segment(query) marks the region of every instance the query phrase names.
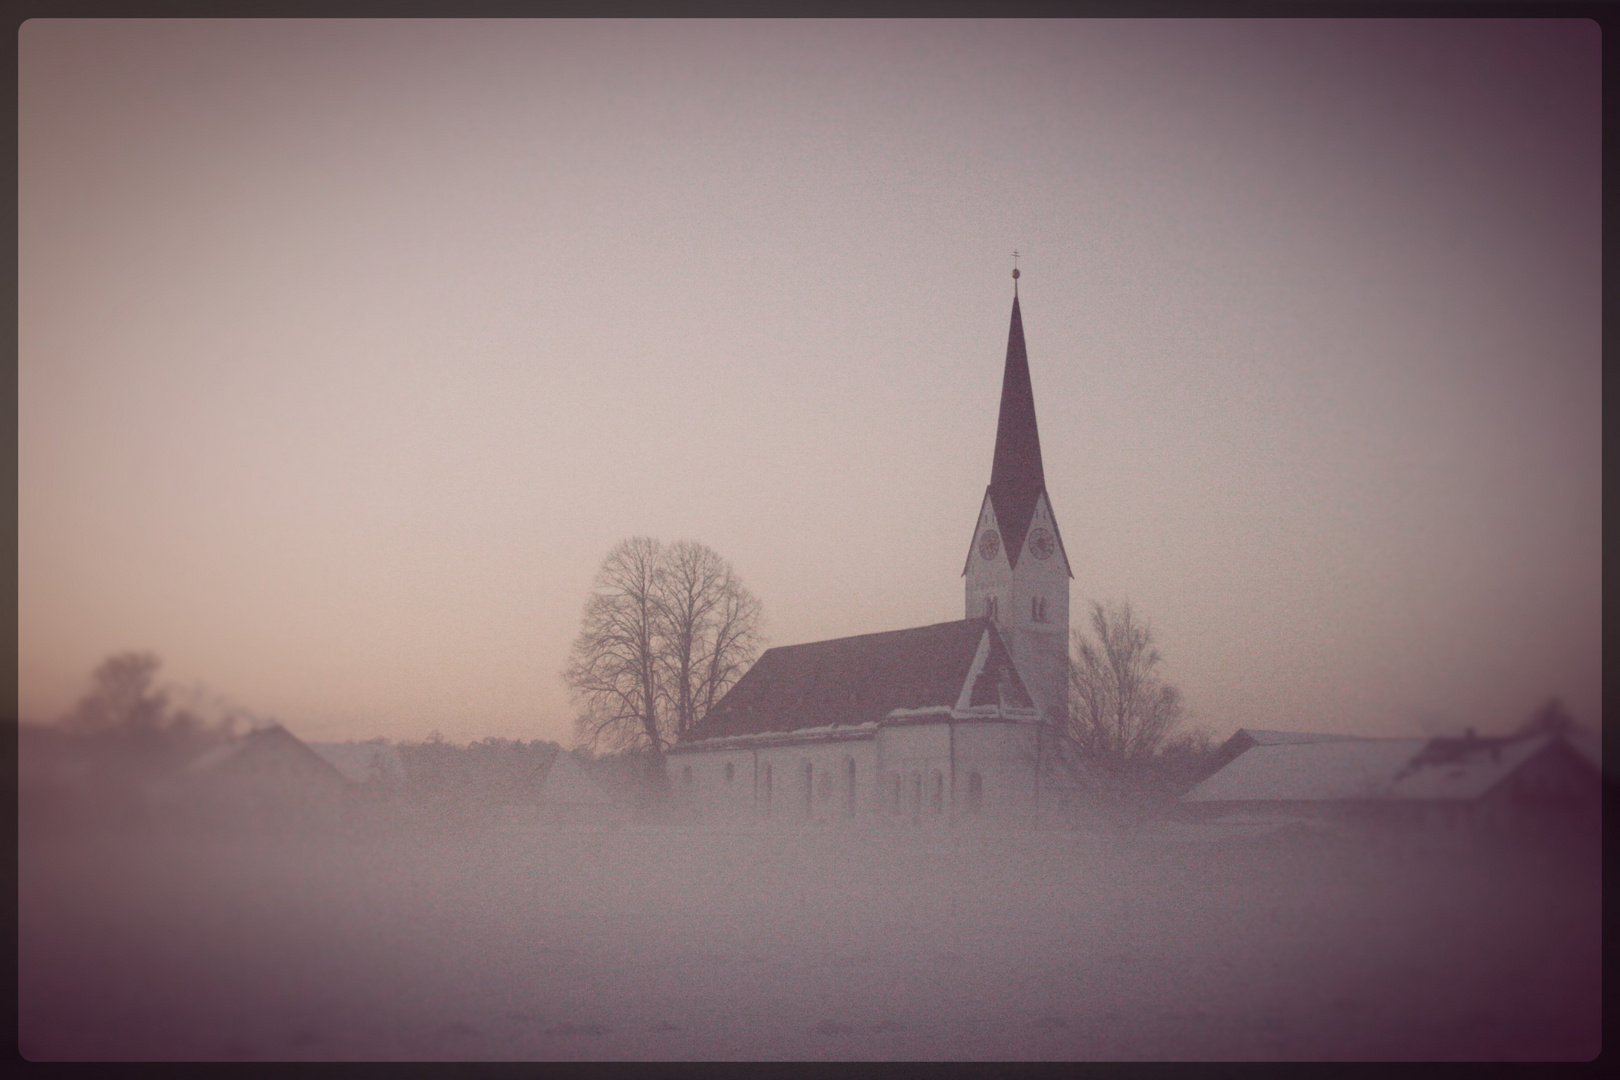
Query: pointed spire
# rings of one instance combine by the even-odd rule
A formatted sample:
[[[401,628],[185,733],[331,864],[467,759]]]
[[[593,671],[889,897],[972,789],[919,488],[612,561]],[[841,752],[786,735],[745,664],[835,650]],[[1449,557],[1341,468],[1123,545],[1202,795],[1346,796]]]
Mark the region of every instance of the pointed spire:
[[[1009,557],[1015,564],[1030,524],[1038,497],[1044,490],[1044,475],[1019,300],[1015,294],[1011,317],[994,457],[989,492]]]

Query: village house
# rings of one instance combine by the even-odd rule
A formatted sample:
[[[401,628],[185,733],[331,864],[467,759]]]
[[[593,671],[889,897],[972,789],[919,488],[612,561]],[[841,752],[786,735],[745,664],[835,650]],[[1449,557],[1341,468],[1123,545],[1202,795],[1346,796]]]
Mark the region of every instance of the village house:
[[[1341,821],[1454,827],[1498,832],[1543,827],[1580,832],[1598,824],[1602,780],[1594,742],[1579,734],[1528,733],[1517,736],[1408,739],[1242,730],[1218,751],[1219,767],[1181,799],[1188,814],[1205,818],[1232,815],[1329,818]]]

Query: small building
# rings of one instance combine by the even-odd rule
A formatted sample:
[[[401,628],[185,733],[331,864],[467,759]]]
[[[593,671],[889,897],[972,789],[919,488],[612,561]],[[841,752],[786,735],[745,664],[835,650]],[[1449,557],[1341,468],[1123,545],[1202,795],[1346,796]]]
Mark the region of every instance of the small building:
[[[1595,823],[1601,798],[1600,772],[1591,759],[1563,736],[1534,735],[1499,738],[1469,737],[1457,739],[1406,739],[1345,737],[1252,739],[1181,800],[1188,811],[1202,816],[1234,813],[1327,816],[1348,820],[1478,826],[1504,830],[1543,823],[1575,828]]]
[[[187,763],[169,794],[169,803],[243,822],[259,821],[268,824],[327,820],[347,810],[356,788],[340,771],[279,724],[271,724],[209,749]]]

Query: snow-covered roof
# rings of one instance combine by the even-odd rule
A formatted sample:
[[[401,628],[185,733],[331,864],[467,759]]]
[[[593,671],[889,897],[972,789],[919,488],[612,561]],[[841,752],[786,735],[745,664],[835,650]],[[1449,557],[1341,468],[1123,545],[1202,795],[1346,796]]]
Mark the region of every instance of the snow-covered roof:
[[[1195,802],[1363,800],[1474,800],[1482,796],[1558,739],[1544,735],[1526,738],[1460,739],[1351,739],[1305,742],[1280,742],[1253,746],[1191,790],[1184,798]]]
[[[1275,745],[1303,743],[1337,742],[1341,741],[1362,740],[1363,736],[1326,733],[1289,731],[1248,728],[1241,728],[1237,734],[1246,735],[1257,745]]]
[[[1425,747],[1427,739],[1344,739],[1327,741],[1285,742],[1256,745],[1233,759],[1227,765],[1193,788],[1184,798],[1189,801],[1300,801],[1391,798],[1395,775]]]
[[[1482,796],[1531,757],[1546,748],[1550,741],[1546,736],[1508,741],[1482,740],[1480,746],[1449,760],[1430,762],[1420,760],[1412,762],[1394,778],[1393,797],[1410,799],[1473,799]]]

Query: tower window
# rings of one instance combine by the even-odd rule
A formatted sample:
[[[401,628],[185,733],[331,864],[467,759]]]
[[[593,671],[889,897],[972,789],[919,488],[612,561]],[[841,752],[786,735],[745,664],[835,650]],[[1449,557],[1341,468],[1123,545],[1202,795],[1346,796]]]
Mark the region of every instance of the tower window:
[[[682,776],[684,785],[691,786],[693,782],[693,768],[690,766],[684,766]]]
[[[725,764],[724,775],[725,780],[728,784],[733,781],[735,773],[735,763],[729,762]]]
[[[938,815],[943,812],[944,802],[944,787],[942,771],[935,770],[932,775],[931,798],[931,809],[933,814]]]
[[[970,773],[968,780],[967,807],[969,814],[979,814],[982,804],[983,781],[981,775],[976,769]]]
[[[844,761],[845,779],[845,815],[854,816],[856,809],[856,765],[852,757],[846,757]]]
[[[993,596],[988,596],[985,601],[985,616],[990,619],[994,620],[998,618],[997,607],[997,598]]]
[[[1047,621],[1046,612],[1046,602],[1044,597],[1035,596],[1031,598],[1031,620],[1037,622],[1043,622]]]

